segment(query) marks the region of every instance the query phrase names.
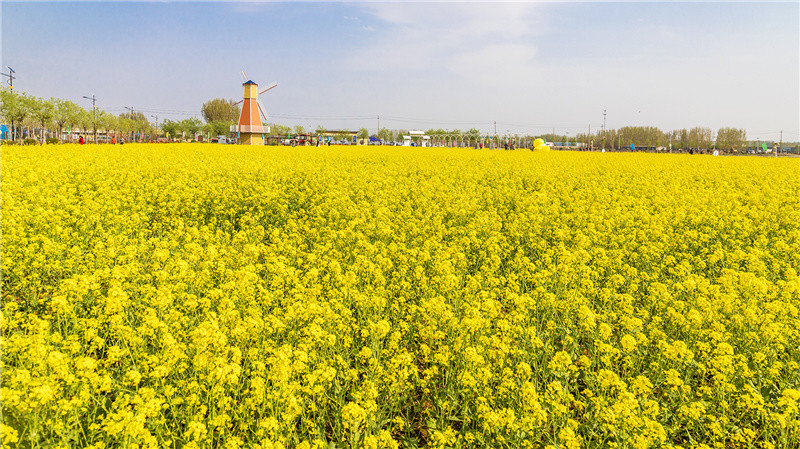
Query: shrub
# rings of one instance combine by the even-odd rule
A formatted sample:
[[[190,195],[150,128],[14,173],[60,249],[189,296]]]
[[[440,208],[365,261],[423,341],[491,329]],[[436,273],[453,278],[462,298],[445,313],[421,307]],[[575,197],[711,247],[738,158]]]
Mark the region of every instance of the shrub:
[[[35,139],[30,138],[26,138],[24,141],[24,145],[34,145],[38,144],[38,141]]]
[[[52,138],[47,138],[46,141],[47,144],[57,144],[61,143],[59,139],[51,137]]]

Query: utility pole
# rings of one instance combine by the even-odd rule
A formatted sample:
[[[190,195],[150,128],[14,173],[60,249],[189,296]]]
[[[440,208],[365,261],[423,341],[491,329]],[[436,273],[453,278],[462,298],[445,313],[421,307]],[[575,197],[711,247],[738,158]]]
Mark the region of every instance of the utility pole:
[[[498,122],[494,121],[494,134],[495,136],[494,141],[492,147],[493,148],[496,143],[497,137],[497,123]]]
[[[9,68],[9,72],[8,74],[4,73],[2,73],[2,75],[8,77],[8,82],[10,86],[10,88],[13,92],[13,80],[17,78],[14,75],[15,72],[9,65],[8,70]]]
[[[588,128],[587,135],[587,139],[591,141],[591,126],[589,123]],[[593,146],[592,144],[589,148],[590,152],[591,151],[593,150]]]
[[[94,143],[96,143],[96,136],[97,132],[96,125],[96,98],[94,94],[90,97],[86,96],[83,96],[83,98],[92,100],[93,120],[93,135]]]
[[[607,111],[605,108],[603,111],[603,118],[604,116],[603,123],[602,131],[603,139],[603,148],[605,148],[606,127],[606,117]]]
[[[125,107],[126,110],[128,108],[131,121],[134,122],[134,112],[133,107]],[[134,136],[133,140],[135,142],[136,142],[136,138]],[[132,135],[133,137],[134,135],[133,133],[136,131],[132,131]]]
[[[158,116],[156,115],[151,115],[151,117],[154,117],[156,121],[156,141],[158,141],[158,134],[159,136],[158,129]]]
[[[377,123],[378,127],[377,128],[377,132],[376,136],[378,136],[380,132],[380,117],[381,116],[377,115]]]
[[[777,151],[779,151],[782,146],[782,129],[780,132],[780,137],[778,149]],[[777,152],[776,153],[776,158],[777,156]]]
[[[9,68],[9,72],[8,74],[4,73],[1,74],[9,78],[8,82],[10,86],[10,90],[11,90],[13,94],[13,81],[16,77],[12,76],[15,72],[9,65],[8,70]],[[13,126],[13,119],[12,121],[11,134],[12,140],[16,140],[16,127]]]
[[[604,116],[602,132],[605,133],[606,121],[607,110],[605,108],[603,111],[603,118]]]

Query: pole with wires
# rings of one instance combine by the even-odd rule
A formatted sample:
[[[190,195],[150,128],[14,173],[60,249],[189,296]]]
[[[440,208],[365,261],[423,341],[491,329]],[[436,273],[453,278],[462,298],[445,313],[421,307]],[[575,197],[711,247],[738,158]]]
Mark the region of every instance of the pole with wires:
[[[8,82],[10,86],[10,88],[13,92],[13,80],[17,78],[14,75],[15,71],[9,66],[8,68],[9,72],[8,74],[4,73],[2,73],[2,75],[8,77]]]
[[[131,121],[135,128],[134,110],[133,107],[129,107],[125,106],[125,109],[128,109],[129,113],[129,117]],[[132,139],[135,143],[137,140],[134,133],[134,132],[138,132],[133,130],[131,131],[132,135]]]
[[[97,141],[97,133],[96,102],[96,98],[94,94],[90,97],[86,96],[83,96],[83,98],[92,100],[93,125],[93,140],[95,144]]]

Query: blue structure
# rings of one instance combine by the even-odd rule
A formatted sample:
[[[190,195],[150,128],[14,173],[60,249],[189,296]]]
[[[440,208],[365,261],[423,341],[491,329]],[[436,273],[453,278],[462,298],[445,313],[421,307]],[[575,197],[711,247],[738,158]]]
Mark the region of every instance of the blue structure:
[[[11,138],[11,134],[9,128],[5,125],[0,125],[0,139],[5,140],[7,140]]]

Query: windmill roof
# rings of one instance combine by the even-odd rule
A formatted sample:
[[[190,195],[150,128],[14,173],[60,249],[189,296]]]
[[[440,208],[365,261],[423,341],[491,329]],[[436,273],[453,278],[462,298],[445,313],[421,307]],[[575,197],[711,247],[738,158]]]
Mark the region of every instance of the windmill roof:
[[[256,83],[251,80],[247,80],[243,85],[257,85],[257,83]]]

